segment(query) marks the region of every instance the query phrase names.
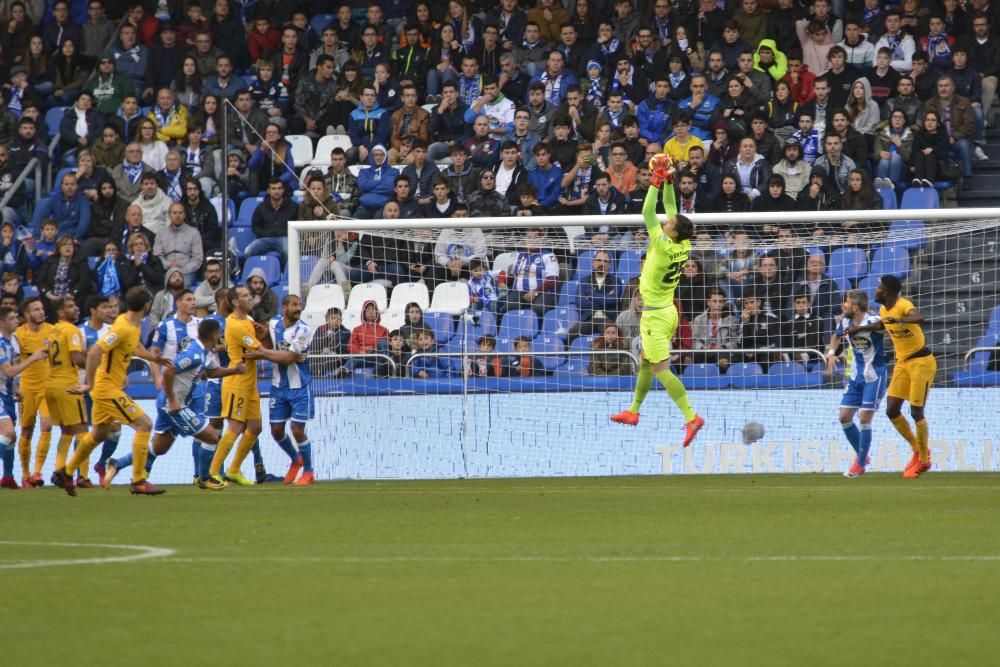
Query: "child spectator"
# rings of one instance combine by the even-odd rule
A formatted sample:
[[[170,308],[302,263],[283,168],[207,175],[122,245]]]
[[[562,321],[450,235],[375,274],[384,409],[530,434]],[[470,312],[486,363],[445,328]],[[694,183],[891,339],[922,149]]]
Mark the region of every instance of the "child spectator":
[[[0,271],[6,273],[11,272],[17,275],[25,274],[29,265],[29,256],[21,241],[16,238],[15,227],[11,222],[4,222],[0,228]],[[4,282],[8,281],[5,276]]]
[[[466,377],[500,377],[503,373],[503,365],[499,356],[494,354],[497,342],[494,336],[484,335],[477,340],[478,354],[466,357],[464,373]]]
[[[338,308],[332,307],[327,310],[325,323],[316,330],[309,347],[310,355],[339,355],[348,353],[351,332],[342,325],[342,311]],[[313,375],[320,376],[342,377],[349,374],[349,370],[341,359],[319,359],[314,356],[310,356],[310,365]]]
[[[422,307],[416,302],[407,303],[405,310],[405,324],[398,330],[402,337],[407,348],[412,351],[416,351],[418,346],[418,337],[421,332],[429,327],[424,322]]]
[[[435,356],[431,353],[436,351],[435,333],[429,329],[421,329],[417,337],[417,353],[430,356],[419,356],[412,364],[413,377],[423,379],[445,378],[452,375],[451,366],[446,358]]]
[[[28,248],[29,256],[29,264],[31,269],[36,272],[39,270],[44,262],[55,253],[58,228],[55,220],[48,218],[42,221],[40,238],[29,242]]]
[[[282,81],[274,78],[274,62],[268,59],[262,58],[257,61],[258,74],[257,79],[250,85],[250,93],[256,107],[267,114],[269,120],[273,121],[279,119],[283,120],[287,116],[290,99],[288,89]]]
[[[20,303],[24,297],[20,276],[16,273],[7,270],[0,277],[0,284],[2,284],[2,295],[7,296],[13,296]]]
[[[543,367],[539,358],[531,354],[531,339],[526,336],[519,336],[514,339],[514,354],[506,358],[504,364],[504,377],[519,377],[523,378],[547,376],[551,374]]]
[[[628,345],[624,339],[620,337],[618,328],[616,324],[607,324],[604,328],[603,333],[593,341],[592,349],[600,353],[592,356],[589,367],[590,375],[632,375],[634,371],[630,357],[626,354],[606,354],[610,351],[628,351]]]
[[[545,215],[544,209],[541,206],[536,197],[537,190],[531,183],[523,183],[517,187],[517,195],[519,204],[515,209],[514,215],[520,217]]]
[[[377,351],[380,343],[386,341],[388,334],[387,329],[379,324],[381,320],[377,304],[372,299],[364,303],[362,307],[362,322],[352,330],[348,347],[350,354],[372,354]],[[365,367],[372,367],[376,365],[369,359],[364,359],[356,366]]]
[[[380,378],[397,377],[405,377],[407,373],[407,363],[412,355],[406,346],[406,340],[399,330],[393,330],[388,336],[388,347],[385,352],[389,359],[379,357],[376,361],[375,375]]]
[[[475,258],[469,262],[470,277],[468,285],[472,310],[496,312],[498,300],[500,296],[495,279],[486,269],[483,260]]]

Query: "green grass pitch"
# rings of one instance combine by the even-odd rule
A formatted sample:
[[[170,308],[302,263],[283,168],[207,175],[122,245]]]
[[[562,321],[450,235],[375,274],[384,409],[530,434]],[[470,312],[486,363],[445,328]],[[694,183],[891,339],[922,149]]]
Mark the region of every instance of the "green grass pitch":
[[[160,498],[130,497],[124,489],[82,491],[75,500],[52,488],[0,493],[0,610],[3,664],[206,665],[947,665],[992,665],[1000,654],[1000,477],[988,474],[931,474],[915,482],[884,474],[851,481],[838,476],[737,476],[327,483],[308,488],[232,488],[217,493],[174,487]],[[102,560],[149,555],[141,551],[90,546],[57,546],[14,542],[148,546],[172,551],[172,555],[116,563]]]

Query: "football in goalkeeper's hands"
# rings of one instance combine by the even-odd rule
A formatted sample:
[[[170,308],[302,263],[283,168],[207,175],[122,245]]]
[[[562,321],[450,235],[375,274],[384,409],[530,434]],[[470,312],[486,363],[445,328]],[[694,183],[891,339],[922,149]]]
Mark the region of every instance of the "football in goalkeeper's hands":
[[[649,162],[649,166],[653,180],[659,182],[665,182],[672,183],[675,169],[672,159],[668,154],[660,153],[651,158]]]

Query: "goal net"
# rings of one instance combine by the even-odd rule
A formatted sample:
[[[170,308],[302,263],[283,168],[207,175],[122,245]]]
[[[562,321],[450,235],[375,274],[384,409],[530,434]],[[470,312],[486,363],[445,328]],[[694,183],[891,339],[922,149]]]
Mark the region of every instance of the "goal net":
[[[956,210],[919,211],[923,220],[906,219],[918,211],[855,212],[862,220],[845,222],[845,213],[697,216],[695,244],[675,292],[680,324],[672,343],[671,368],[690,391],[691,402],[708,423],[691,450],[680,448],[683,418],[657,382],[643,405],[638,428],[613,425],[608,416],[630,406],[640,354],[638,280],[648,239],[638,216],[468,220],[296,223],[288,269],[306,295],[303,317],[316,331],[310,351],[318,413],[311,435],[323,463],[323,478],[374,478],[778,471],[841,471],[853,456],[836,418],[849,354],[829,374],[823,357],[847,290],[862,290],[876,313],[875,289],[881,275],[893,274],[904,282],[903,294],[923,315],[927,344],[937,357],[939,371],[927,409],[939,466],[954,469],[995,469],[1000,463],[995,385],[1000,377],[996,350],[1000,328],[997,218],[968,217]],[[910,452],[883,415],[876,417],[872,470],[901,470]]]

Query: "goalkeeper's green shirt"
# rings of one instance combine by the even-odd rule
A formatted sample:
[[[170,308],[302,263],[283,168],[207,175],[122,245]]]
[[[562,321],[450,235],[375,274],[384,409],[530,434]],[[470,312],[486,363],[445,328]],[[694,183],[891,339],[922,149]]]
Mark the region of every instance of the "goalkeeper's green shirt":
[[[691,245],[690,240],[675,242],[664,234],[656,210],[658,189],[650,186],[646,194],[642,213],[650,240],[648,249],[640,276],[639,287],[644,304],[644,308],[651,309],[673,306],[674,293],[681,277],[683,267],[689,256]],[[665,183],[662,188],[664,209],[668,218],[675,216],[677,211],[674,189],[669,183]]]

